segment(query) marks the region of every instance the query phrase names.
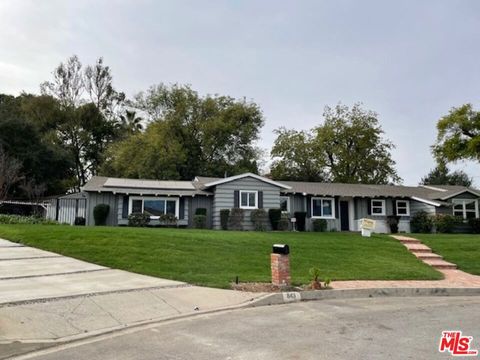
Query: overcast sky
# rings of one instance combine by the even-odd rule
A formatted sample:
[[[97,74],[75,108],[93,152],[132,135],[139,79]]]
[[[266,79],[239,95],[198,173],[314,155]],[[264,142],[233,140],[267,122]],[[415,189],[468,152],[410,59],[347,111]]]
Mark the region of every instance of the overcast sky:
[[[251,99],[261,105],[266,119],[260,146],[269,150],[274,140],[273,129],[282,126],[298,129],[309,129],[321,123],[324,105],[363,103],[365,108],[377,111],[386,136],[398,146],[393,154],[400,175],[406,185],[415,185],[434,165],[429,148],[436,138],[435,122],[452,107],[469,102],[480,110],[480,0],[420,1],[337,1],[260,1],[197,1],[138,1],[96,1],[0,0],[0,93],[18,94],[22,91],[38,93],[40,82],[51,79],[52,68],[72,54],[77,54],[84,64],[92,63],[101,55],[113,71],[115,86],[130,96],[158,82],[190,84],[201,94],[219,94]],[[480,165],[460,162],[454,167],[464,170],[474,177],[476,186],[480,186]]]

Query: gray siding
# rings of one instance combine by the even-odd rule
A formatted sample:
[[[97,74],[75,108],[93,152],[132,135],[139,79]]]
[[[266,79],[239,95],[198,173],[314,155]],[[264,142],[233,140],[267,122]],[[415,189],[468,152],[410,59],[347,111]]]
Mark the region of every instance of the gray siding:
[[[96,205],[101,204],[106,204],[110,206],[110,210],[107,219],[107,226],[114,226],[118,224],[118,196],[111,193],[100,193],[88,192],[87,195],[87,206],[88,210],[87,215],[87,225],[93,225],[95,224],[93,215],[93,211]]]
[[[267,211],[271,208],[279,208],[280,204],[280,189],[278,187],[250,177],[247,177],[216,186],[214,191],[213,208],[213,215],[212,220],[214,229],[220,229],[220,209],[231,209],[234,205],[234,190],[240,190],[263,191],[263,208]],[[246,230],[253,230],[253,225],[250,219],[250,215],[251,211],[247,210],[244,213],[244,217],[243,228]]]
[[[46,217],[53,220],[57,220],[58,222],[73,225],[76,217],[86,217],[86,199],[65,199],[59,198],[59,199],[51,199],[47,206]]]
[[[213,196],[198,196],[188,199],[189,207],[189,211],[186,217],[188,216],[188,225],[193,228],[193,217],[195,214],[197,208],[203,208],[207,209],[207,228],[212,228],[212,220],[213,200]]]
[[[412,200],[410,200],[410,212],[411,216],[412,216],[421,211],[424,211],[431,215],[435,215],[436,211],[436,210],[435,206],[420,202]]]

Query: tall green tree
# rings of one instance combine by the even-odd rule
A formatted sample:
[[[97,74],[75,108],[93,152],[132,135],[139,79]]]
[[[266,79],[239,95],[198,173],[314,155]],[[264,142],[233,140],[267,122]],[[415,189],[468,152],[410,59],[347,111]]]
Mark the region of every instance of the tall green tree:
[[[271,154],[274,159],[272,170],[272,175],[280,180],[295,178],[292,174],[296,172],[309,174],[312,167],[317,177],[309,178],[308,176],[300,177],[301,180],[327,181],[349,183],[383,184],[400,182],[401,180],[396,171],[394,161],[391,156],[391,152],[394,148],[393,143],[383,137],[384,133],[378,121],[378,115],[374,112],[362,109],[359,104],[355,104],[352,108],[339,104],[335,108],[325,107],[323,124],[313,129],[309,133],[303,134],[301,132],[280,130]]]
[[[449,162],[454,162],[460,160],[467,160],[480,161],[480,112],[474,110],[472,104],[466,104],[456,108],[452,108],[448,114],[440,119],[437,124],[437,128],[438,132],[436,144],[432,147],[434,155],[439,159]]]
[[[177,175],[173,178],[192,179],[195,175],[216,176],[232,175],[247,171],[258,172],[259,151],[255,144],[264,121],[260,108],[254,103],[225,96],[208,96],[202,97],[188,86],[174,85],[170,87],[161,84],[151,87],[147,92],[136,95],[134,106],[141,112],[147,115],[149,124],[144,134],[138,134],[132,139],[114,146],[109,156],[109,163],[105,168],[105,173],[111,172],[120,176],[125,176],[121,169],[125,169],[131,160],[127,152],[122,150],[123,144],[127,147],[140,139],[157,139],[148,143],[158,145],[158,151],[148,150],[143,147],[136,148],[136,152],[151,155],[158,164],[165,164],[172,161],[173,154],[162,145],[162,140],[177,152],[176,163],[167,167],[165,172],[157,173],[156,178],[166,178],[171,175],[174,167]],[[151,162],[143,161],[140,166],[152,166]],[[136,170],[138,174],[145,171]]]
[[[444,162],[439,162],[436,167],[429,172],[426,176],[421,179],[420,184],[423,185],[458,185],[468,187],[472,186],[472,179],[464,172],[459,170],[451,172],[447,166]]]

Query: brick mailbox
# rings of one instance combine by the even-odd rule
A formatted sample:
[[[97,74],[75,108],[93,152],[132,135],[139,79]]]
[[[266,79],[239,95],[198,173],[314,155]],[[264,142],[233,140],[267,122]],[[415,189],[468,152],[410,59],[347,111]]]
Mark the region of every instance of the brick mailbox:
[[[290,268],[289,263],[289,246],[285,244],[274,244],[272,249],[271,262],[272,284],[278,286],[290,286],[291,284]]]

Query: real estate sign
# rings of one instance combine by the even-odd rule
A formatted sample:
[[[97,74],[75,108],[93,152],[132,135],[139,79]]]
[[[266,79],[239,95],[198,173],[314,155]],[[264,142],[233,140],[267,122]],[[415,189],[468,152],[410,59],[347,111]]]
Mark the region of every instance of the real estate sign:
[[[376,221],[371,219],[366,218],[362,218],[364,219],[361,219],[360,229],[361,227],[362,236],[366,237],[370,237],[371,235],[372,230],[374,230],[376,225]]]

